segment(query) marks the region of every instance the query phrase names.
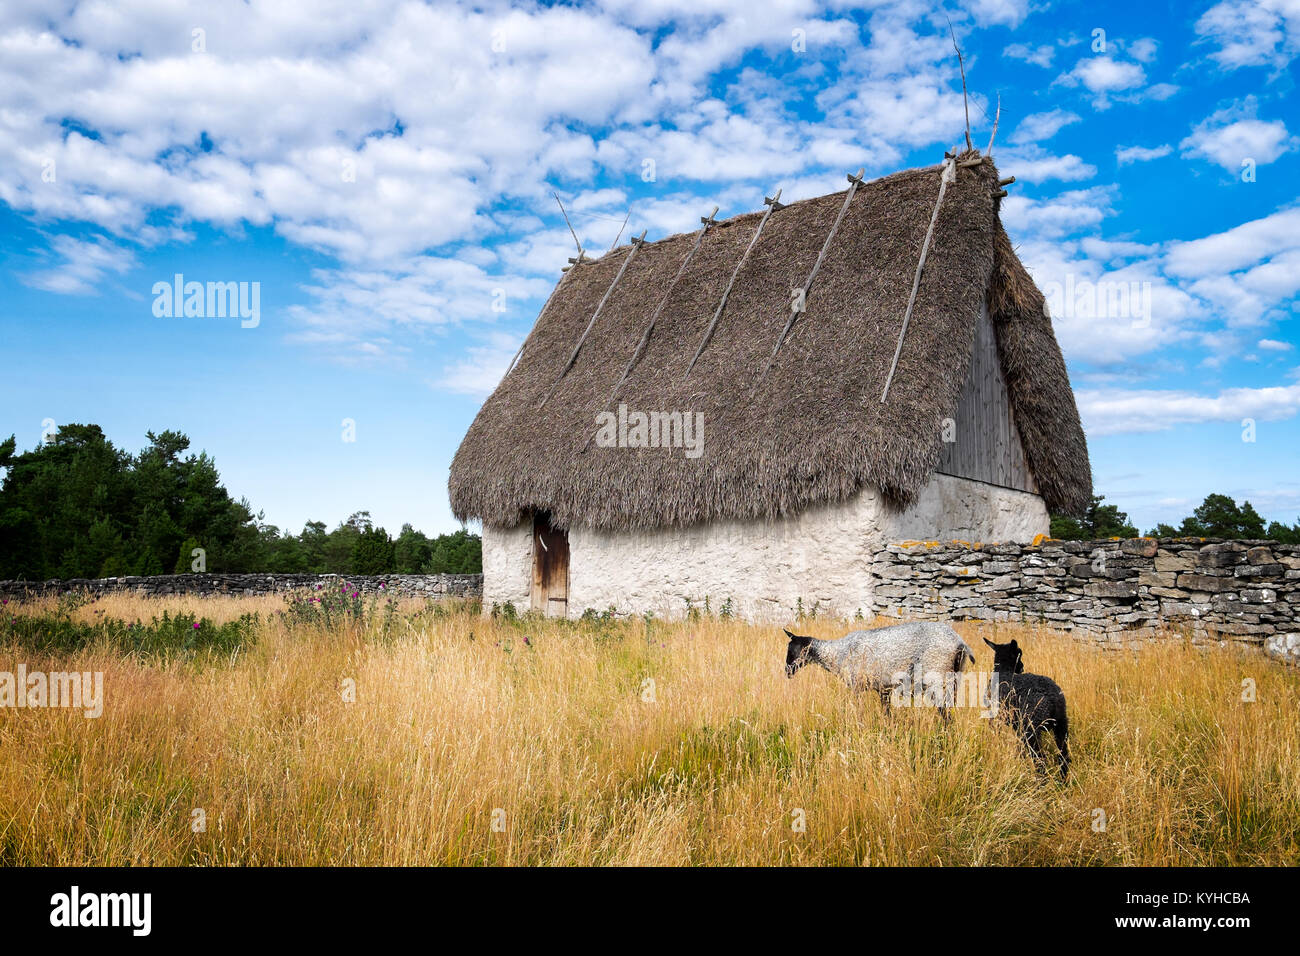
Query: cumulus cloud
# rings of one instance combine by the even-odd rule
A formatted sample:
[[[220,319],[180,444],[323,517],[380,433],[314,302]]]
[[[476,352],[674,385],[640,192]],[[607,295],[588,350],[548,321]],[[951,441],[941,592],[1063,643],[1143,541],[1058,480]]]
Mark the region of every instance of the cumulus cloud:
[[[25,277],[35,287],[83,295],[132,267],[136,246],[183,239],[200,223],[231,231],[257,225],[329,257],[287,311],[290,337],[345,361],[401,360],[415,341],[464,326],[477,350],[447,361],[445,378],[463,392],[491,376],[575,249],[550,192],[562,193],[585,249],[602,254],[631,212],[622,240],[647,228],[653,237],[694,229],[715,204],[723,217],[754,209],[779,185],[790,200],[844,188],[844,171],[891,172],[918,151],[954,145],[966,121],[950,36],[934,4],[869,5],[863,18],[847,0],[610,0],[598,6],[523,6],[499,0],[431,7],[415,0],[242,5],[124,0],[54,11],[34,4],[8,4],[0,14],[0,201],[36,220],[89,224],[101,238],[52,241],[51,262]],[[1215,349],[1256,344],[1294,289],[1298,251],[1276,234],[1294,224],[1258,222],[1230,237],[1232,250],[1217,252],[1220,237],[1147,245],[1101,237],[1120,195],[1113,184],[1081,188],[1098,170],[1080,156],[1047,147],[1079,114],[1060,107],[1025,115],[998,154],[1000,168],[1029,184],[1067,184],[1029,197],[1016,191],[1003,203],[1003,219],[1041,282],[1150,283],[1152,323],[1115,322],[1080,299],[1054,318],[1071,361],[1120,364],[1172,342],[1205,343],[1217,315],[1239,327]],[[1103,106],[1172,96],[1172,84],[1149,82],[1160,49],[1143,37],[1078,60],[1058,80]],[[1207,119],[1181,147],[1215,162],[1249,142],[1263,162],[1291,138],[1237,123],[1260,121],[1243,114]],[[958,13],[957,27],[1020,23],[1029,13],[1026,0],[981,0]],[[1012,44],[1006,58],[1052,67],[1057,44]],[[1120,165],[1168,156],[1171,146],[1129,146],[1115,152]],[[971,117],[991,123],[992,105],[975,92]]]
[[[1134,104],[1149,101],[1163,101],[1174,95],[1179,87],[1167,82],[1149,83],[1146,68],[1155,59],[1157,44],[1152,38],[1141,38],[1131,41],[1112,39],[1078,60],[1073,68],[1057,77],[1054,83],[1070,88],[1081,87],[1091,94],[1093,107],[1101,111],[1107,109],[1115,102]]]
[[[997,157],[999,169],[1003,172],[1011,174],[1026,182],[1042,182],[1053,179],[1069,182],[1090,179],[1096,175],[1097,168],[1073,154],[1053,155],[1036,146],[1025,146],[1001,151]]]
[[[1133,89],[1142,86],[1146,80],[1145,70],[1138,63],[1117,59],[1107,55],[1092,55],[1081,58],[1071,70],[1058,78],[1058,82],[1068,86],[1082,86],[1095,95],[1095,103],[1102,105],[1107,103],[1107,94]]]
[[[1058,108],[1050,111],[1031,114],[1022,119],[1010,139],[1011,143],[1020,144],[1037,143],[1055,136],[1061,129],[1071,124],[1079,122],[1081,118],[1076,113]]]
[[[1273,162],[1285,153],[1295,150],[1298,142],[1288,131],[1282,120],[1265,121],[1256,118],[1257,102],[1252,96],[1239,103],[1217,111],[1198,124],[1180,144],[1184,157],[1205,159],[1231,172],[1238,172],[1245,161],[1253,161],[1257,166]]]
[[[1112,187],[1095,187],[1085,190],[1070,190],[1049,198],[1041,199],[1030,198],[1020,194],[1012,194],[1002,202],[1002,219],[1010,233],[1040,239],[1053,240],[1099,226],[1105,217],[1112,214],[1115,191]]]
[[[1226,0],[1211,7],[1196,21],[1195,30],[1200,37],[1217,47],[1210,55],[1222,68],[1230,70],[1248,66],[1270,66],[1283,69],[1300,51],[1300,4],[1293,0]]]
[[[1300,385],[1256,388],[1235,388],[1208,395],[1179,390],[1097,390],[1081,389],[1076,392],[1080,413],[1089,434],[1096,436],[1120,433],[1146,433],[1166,430],[1179,425],[1212,422],[1239,423],[1244,419],[1270,421],[1291,418],[1300,410]]]
[[[1218,367],[1252,347],[1279,352],[1278,346],[1259,343],[1260,328],[1269,323],[1288,320],[1300,293],[1300,208],[1290,208],[1199,239],[1145,243],[1104,240],[1095,234],[1112,209],[1113,188],[1093,187],[1039,200],[1014,195],[1003,201],[1003,219],[1019,243],[1018,254],[1046,295],[1056,333],[1068,360],[1087,366],[1113,368],[1133,365],[1142,356],[1181,346],[1201,351],[1206,367]]]
[[[1021,43],[1015,43],[1005,47],[1003,51],[1004,56],[1024,61],[1045,68],[1050,67],[1054,57],[1055,49],[1051,44],[1032,45]]]

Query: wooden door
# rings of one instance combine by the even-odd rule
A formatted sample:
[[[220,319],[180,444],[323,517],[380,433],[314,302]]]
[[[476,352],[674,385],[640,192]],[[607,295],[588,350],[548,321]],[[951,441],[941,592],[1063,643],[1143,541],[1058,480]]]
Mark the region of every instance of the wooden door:
[[[569,577],[569,543],[566,529],[552,527],[550,513],[542,512],[535,516],[533,526],[533,573],[531,595],[531,609],[554,617],[567,617]]]

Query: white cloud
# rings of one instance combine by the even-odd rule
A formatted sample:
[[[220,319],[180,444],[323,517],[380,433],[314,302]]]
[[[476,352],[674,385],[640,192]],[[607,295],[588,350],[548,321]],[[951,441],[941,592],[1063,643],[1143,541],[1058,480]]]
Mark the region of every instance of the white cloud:
[[[1138,357],[1179,346],[1200,350],[1205,367],[1220,367],[1258,342],[1261,325],[1288,319],[1300,294],[1300,207],[1290,208],[1197,240],[1150,243],[1104,240],[1094,234],[1111,210],[1113,189],[1094,187],[1039,201],[1014,195],[1003,201],[1003,217],[1011,234],[1019,241],[1018,254],[1048,298],[1056,333],[1066,355],[1073,362],[1111,367],[1131,365]]]
[[[1240,103],[1217,111],[1195,127],[1190,135],[1180,142],[1185,157],[1206,159],[1233,173],[1241,170],[1243,162],[1250,160],[1259,165],[1269,164],[1297,147],[1297,139],[1289,134],[1282,120],[1265,121],[1255,118],[1257,104],[1252,96]]]
[[[1092,94],[1092,103],[1095,109],[1106,110],[1115,102],[1134,104],[1150,101],[1163,101],[1174,95],[1178,89],[1176,85],[1166,82],[1149,84],[1144,64],[1154,60],[1156,43],[1148,37],[1133,41],[1111,40],[1105,51],[1083,56],[1072,69],[1058,76],[1054,83],[1067,87],[1082,87]]]
[[[1146,82],[1145,70],[1137,63],[1116,59],[1108,55],[1089,55],[1080,59],[1072,70],[1058,78],[1058,82],[1068,86],[1082,85],[1102,101],[1106,94],[1127,90],[1142,86]]]
[[[1050,111],[1031,114],[1025,117],[1018,125],[1010,141],[1017,144],[1037,143],[1055,136],[1065,126],[1079,122],[1081,118],[1075,113],[1061,109],[1055,109]]]
[[[481,399],[491,394],[504,376],[524,338],[502,333],[490,337],[486,343],[467,347],[464,357],[444,367],[439,378],[429,380],[428,384],[437,390],[466,395]]]
[[[1155,147],[1145,147],[1141,146],[1121,147],[1116,149],[1117,164],[1121,166],[1132,163],[1149,161],[1169,155],[1172,151],[1172,146],[1165,144]]]
[[[478,265],[459,260],[422,255],[401,266],[382,269],[323,269],[313,272],[314,283],[304,287],[312,302],[290,306],[287,313],[294,327],[288,340],[316,345],[340,361],[357,361],[384,356],[394,357],[409,349],[405,339],[438,331],[449,325],[470,322],[491,324],[504,321],[526,321],[532,313],[524,304],[550,292],[551,281],[522,275],[491,274]]]
[[[1003,200],[1001,211],[1003,221],[1010,234],[1049,240],[1053,240],[1099,226],[1105,217],[1113,213],[1114,189],[1106,187],[1093,187],[1086,190],[1071,190],[1047,199],[1033,199],[1014,193]]]
[[[1195,26],[1197,35],[1219,46],[1210,56],[1224,69],[1232,70],[1245,66],[1272,66],[1279,69],[1286,66],[1300,51],[1300,3],[1295,0],[1226,0],[1212,7],[1199,18]]]
[[[1300,385],[1254,388],[1236,388],[1224,390],[1215,395],[1203,395],[1181,390],[1079,390],[1075,393],[1087,433],[1094,436],[1121,433],[1146,433],[1166,430],[1179,425],[1212,422],[1238,423],[1247,418],[1263,422],[1293,418],[1300,409]]]
[[[198,222],[236,232],[249,223],[331,256],[288,312],[290,336],[349,362],[401,357],[417,340],[462,324],[481,342],[465,374],[499,359],[491,336],[513,334],[528,323],[574,248],[549,191],[564,194],[585,248],[602,254],[632,208],[624,239],[648,228],[652,238],[693,228],[716,202],[724,216],[759,208],[762,195],[783,186],[787,200],[841,189],[846,171],[891,172],[913,151],[954,145],[966,121],[951,41],[933,3],[870,6],[862,27],[849,18],[850,2],[802,0],[611,0],[599,6],[524,6],[496,0],[472,6],[384,0],[369,5],[317,0],[287,6],[91,0],[66,13],[10,3],[0,15],[0,201],[35,219],[88,222],[113,237],[64,254],[62,263],[27,278],[42,289],[87,290],[130,267],[133,254],[121,244],[183,240]],[[1145,246],[1101,239],[1101,226],[1119,197],[1115,187],[1099,186],[1031,199],[1014,192],[1003,204],[1004,218],[1038,276],[1150,280],[1158,317],[1151,328],[1127,329],[1061,315],[1061,337],[1072,357],[1119,362],[1172,341],[1195,341],[1215,309],[1231,309],[1235,321],[1262,323],[1285,299],[1297,269],[1289,245],[1240,266],[1184,275],[1169,270],[1197,256],[1193,244]],[[1022,118],[998,159],[1002,169],[1028,183],[1090,181],[1098,170],[1077,154],[1048,152],[1049,141],[1080,116],[1052,108]],[[1079,60],[1061,80],[1104,104],[1170,95],[1172,85],[1147,82],[1157,45],[1141,38]],[[967,7],[957,26],[1019,23],[1029,10],[1025,0],[992,0]],[[1005,47],[1005,56],[1050,67],[1055,44]],[[1119,162],[1146,161],[1169,147],[1118,150]],[[977,123],[991,123],[991,103],[974,93],[970,110]],[[755,50],[779,63],[773,70],[741,67]],[[511,312],[492,312],[492,292],[505,287]],[[205,53],[190,51],[193,25],[205,28]],[[806,32],[807,54],[790,50],[793,29]],[[654,161],[654,184],[641,182],[646,160]]]
[[[1260,340],[1256,345],[1262,350],[1276,352],[1286,352],[1291,351],[1294,347],[1291,343],[1283,341],[1265,338]]]
[[[1197,279],[1254,268],[1279,256],[1288,256],[1300,249],[1300,207],[1292,207],[1262,218],[1246,222],[1220,233],[1196,240],[1169,243],[1167,267],[1171,274],[1184,278]]]
[[[1148,63],[1155,59],[1158,47],[1157,43],[1153,38],[1145,37],[1127,43],[1127,53],[1139,62]]]
[[[965,6],[973,15],[978,24],[1002,24],[1013,27],[1019,24],[1027,14],[1029,5],[1028,0],[968,0]]]
[[[1055,49],[1051,44],[1045,44],[1033,46],[1022,43],[1014,43],[1004,48],[1003,55],[1011,58],[1021,60],[1045,68],[1050,66],[1054,57]]]
[[[69,235],[52,236],[50,243],[53,254],[63,260],[52,267],[25,274],[22,278],[25,284],[53,293],[82,296],[99,294],[106,274],[123,274],[136,264],[135,256],[130,250],[111,244],[101,236],[82,241]]]
[[[1090,179],[1096,175],[1098,169],[1072,153],[1061,156],[1051,155],[1036,145],[1002,150],[997,157],[999,171],[1015,175],[1019,181],[1040,182],[1054,179],[1070,182]]]

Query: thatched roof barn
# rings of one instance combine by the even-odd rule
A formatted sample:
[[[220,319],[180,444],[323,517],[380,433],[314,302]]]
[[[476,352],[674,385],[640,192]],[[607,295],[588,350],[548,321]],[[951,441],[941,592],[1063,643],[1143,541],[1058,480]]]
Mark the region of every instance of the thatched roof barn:
[[[697,232],[620,247],[596,261],[581,261],[563,275],[511,369],[477,415],[452,464],[449,490],[455,515],[484,521],[486,595],[559,612],[613,604],[630,612],[657,603],[646,590],[668,590],[667,602],[712,598],[780,605],[794,592],[811,603],[817,584],[794,577],[770,594],[743,594],[757,573],[753,551],[834,525],[871,542],[852,546],[859,564],[893,532],[934,539],[969,529],[1009,538],[1045,531],[1047,511],[1080,513],[1090,502],[1091,480],[1085,437],[1043,297],[1020,263],[998,217],[1003,190],[994,163],[970,151],[936,166],[851,184],[849,190],[704,225]],[[638,414],[667,413],[704,429],[694,453],[670,441],[667,417],[661,447],[637,447]],[[578,587],[584,540],[601,563],[653,567],[639,580]],[[732,569],[695,581],[687,569],[701,550]],[[830,604],[866,607],[850,574]],[[591,567],[594,579],[623,573]],[[963,483],[936,486],[937,473]],[[823,535],[816,548],[838,547]],[[726,557],[750,549],[744,562]]]

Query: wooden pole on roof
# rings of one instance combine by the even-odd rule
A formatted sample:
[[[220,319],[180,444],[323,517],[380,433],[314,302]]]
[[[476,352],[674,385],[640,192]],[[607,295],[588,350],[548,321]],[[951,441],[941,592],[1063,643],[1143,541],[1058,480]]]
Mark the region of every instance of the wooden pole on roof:
[[[608,252],[612,252],[617,246],[622,233],[626,226],[630,218],[631,208],[629,210],[617,234],[608,251]]]
[[[988,144],[985,151],[985,156],[991,156],[993,145],[998,129],[1000,118],[1000,91],[997,98],[997,107],[993,127]]]
[[[585,253],[568,218],[557,192],[553,191],[553,195],[559,206],[577,247],[578,254],[576,258],[572,257],[568,259],[570,266],[563,267],[561,278],[551,292],[538,315],[533,327],[534,331],[542,320],[569,271],[572,267],[585,261]],[[503,376],[503,381],[516,367],[528,342],[532,337],[532,330],[521,343]]]
[[[577,262],[582,262],[584,255],[584,251],[574,229],[573,228],[562,202],[557,192],[553,191],[553,195],[561,210],[563,216],[577,247],[578,253]]]
[[[885,403],[898,363],[919,288],[919,284],[944,195],[949,182],[956,180],[956,155],[945,158],[939,191],[929,224],[925,235],[906,310],[900,329],[896,348],[880,399],[881,403]]]
[[[802,289],[798,300],[792,301],[790,315],[760,377],[760,381],[771,368],[777,353],[786,339],[788,333],[801,309],[795,306],[801,306],[805,309],[808,294],[833,240],[848,210],[857,189],[862,183],[865,168],[860,168],[856,175],[848,174],[849,188],[840,210],[824,242],[817,259]]]
[[[646,347],[658,318],[682,276],[701,245],[705,235],[716,222],[715,217],[719,207],[715,205],[708,217],[701,217],[702,228],[698,232],[694,244],[681,264],[676,274],[654,312],[633,355],[611,393],[610,400],[612,402]]]
[[[756,244],[771,214],[785,206],[778,201],[782,191],[779,187],[774,197],[764,197],[764,202],[768,207],[760,221],[750,242],[730,277],[719,304],[699,346],[683,376],[683,382],[688,376],[712,337],[727,303],[730,293],[739,274]]]
[[[952,26],[950,18],[945,15],[949,26],[953,44],[959,60],[959,68],[961,75],[963,94],[963,101],[965,113],[965,137],[968,150],[973,149],[970,128],[969,109],[967,95],[967,85],[964,70],[964,58],[955,38],[955,31]]]
[[[644,242],[645,229],[641,236],[634,238],[631,243],[631,248],[620,267],[619,271],[610,285],[588,323],[565,366],[538,407],[544,406],[567,373],[572,368],[585,341],[614,289]]]

